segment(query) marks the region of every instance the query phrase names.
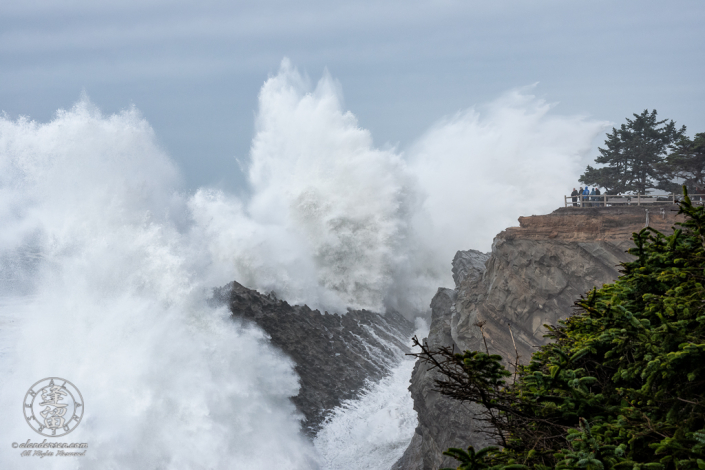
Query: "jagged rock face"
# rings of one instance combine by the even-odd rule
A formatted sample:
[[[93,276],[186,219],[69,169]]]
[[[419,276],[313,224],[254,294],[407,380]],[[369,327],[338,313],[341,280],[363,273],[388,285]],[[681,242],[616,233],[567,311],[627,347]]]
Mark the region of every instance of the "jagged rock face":
[[[507,229],[495,238],[491,254],[484,254],[473,250],[458,252],[453,260],[454,290],[440,288],[432,302],[432,324],[427,342],[431,346],[454,346],[461,350],[485,350],[482,333],[476,323],[483,322],[484,334],[490,354],[501,354],[510,370],[518,352],[521,363],[527,363],[536,346],[546,343],[544,324],[554,324],[572,313],[574,300],[594,287],[615,281],[619,274],[619,264],[632,258],[625,251],[632,246],[631,234],[642,229],[646,222],[645,206],[635,207],[575,209],[562,208],[549,215],[519,218],[520,226]],[[469,444],[479,448],[490,445],[480,422],[473,418],[470,405],[462,405],[434,391],[434,373],[418,362],[413,373],[410,388],[420,422],[406,454],[394,465],[393,470],[434,470],[442,466],[456,467],[457,461],[443,457],[440,453],[450,447],[466,448]],[[677,219],[672,207],[650,207],[649,212],[649,225],[663,232],[668,232]]]
[[[517,238],[508,240],[500,236],[496,237],[485,275],[461,283],[455,310],[451,319],[450,334],[460,349],[485,350],[481,330],[475,325],[479,322],[484,322],[484,332],[490,353],[499,354],[513,362],[516,356],[515,343],[522,362],[527,362],[536,346],[546,343],[544,324],[556,324],[559,319],[565,318],[572,312],[574,300],[592,288],[612,281],[618,277],[618,264],[629,259],[626,243],[606,241],[588,242],[576,242],[561,240],[529,240]]]
[[[417,361],[412,374],[410,389],[414,403],[414,408],[418,415],[419,422],[411,442],[401,459],[391,468],[395,470],[423,470],[457,466],[455,460],[441,454],[450,447],[466,448],[469,442],[476,443],[482,447],[489,445],[489,438],[482,432],[483,424],[477,420],[473,411],[477,409],[475,405],[464,404],[437,393],[434,389],[434,380],[440,378],[438,373]],[[450,323],[457,295],[455,290],[440,288],[431,302],[432,314],[432,323],[426,342],[432,347],[449,346],[454,344],[450,331]],[[454,261],[454,268],[472,255],[475,260],[485,258],[489,255],[474,251],[464,253],[460,260],[457,255]],[[482,274],[476,270],[463,271],[466,275],[475,276]]]
[[[415,326],[399,313],[391,311],[383,315],[363,310],[359,311],[350,310],[344,315],[321,313],[306,306],[291,306],[286,302],[244,287],[235,281],[225,286],[214,290],[213,301],[228,304],[234,318],[255,323],[270,336],[272,344],[278,347],[296,363],[295,369],[300,378],[300,392],[292,400],[304,417],[303,431],[313,437],[321,426],[328,412],[341,404],[343,400],[355,398],[368,382],[379,380],[409,352],[408,343]]]
[[[453,277],[456,287],[459,287],[462,282],[467,280],[480,278],[486,269],[485,265],[490,255],[473,249],[465,251],[458,251],[455,256],[452,262],[452,271]]]
[[[666,233],[678,219],[672,206],[660,207],[628,206],[619,207],[582,209],[562,208],[548,215],[519,218],[520,226],[507,229],[495,238],[486,271],[482,276],[468,277],[459,284],[455,311],[451,320],[451,336],[460,349],[483,350],[482,334],[476,323],[485,322],[484,330],[490,353],[502,355],[509,363],[513,363],[518,350],[521,362],[527,363],[536,346],[546,344],[544,324],[555,324],[572,313],[574,301],[593,288],[612,282],[619,276],[619,265],[633,258],[625,251],[633,246],[631,235],[643,228],[646,222],[646,209],[649,209],[649,225]]]

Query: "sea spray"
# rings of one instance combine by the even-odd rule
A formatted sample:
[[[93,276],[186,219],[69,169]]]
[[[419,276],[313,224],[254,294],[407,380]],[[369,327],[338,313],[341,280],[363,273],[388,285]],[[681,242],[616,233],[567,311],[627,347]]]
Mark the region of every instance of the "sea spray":
[[[233,277],[233,271],[210,269],[214,264],[191,229],[187,200],[176,192],[178,181],[176,169],[159,147],[149,126],[134,109],[105,118],[85,100],[46,124],[0,119],[0,165],[2,169],[2,254],[16,263],[5,267],[2,325],[12,324],[12,336],[4,334],[1,363],[0,406],[4,411],[0,439],[8,448],[0,454],[2,468],[29,468],[37,462],[9,451],[10,443],[38,437],[24,422],[19,407],[28,388],[43,377],[63,376],[79,387],[86,403],[83,420],[70,436],[72,441],[89,443],[88,453],[80,459],[43,458],[40,468],[168,468],[172,469],[225,468],[312,468],[312,448],[299,434],[298,416],[288,398],[298,392],[298,382],[290,361],[272,348],[258,329],[235,326],[225,308],[211,309],[204,302],[209,288]],[[30,266],[24,266],[18,253],[32,253]]]
[[[313,88],[286,59],[278,74],[268,79],[262,87],[248,171],[252,196],[245,202],[218,191],[200,190],[190,203],[213,253],[227,253],[236,267],[238,278],[251,287],[273,292],[294,303],[305,303],[323,310],[343,312],[349,307],[380,311],[392,307],[410,316],[425,312],[437,286],[452,285],[449,264],[456,250],[471,248],[489,250],[493,236],[522,215],[554,210],[573,186],[594,139],[605,123],[578,116],[562,116],[551,113],[553,106],[521,89],[509,92],[492,103],[442,119],[405,151],[375,148],[369,131],[361,128],[353,114],[344,109],[340,86],[327,72]]]
[[[407,356],[391,369],[389,375],[377,383],[370,384],[358,399],[347,401],[332,411],[323,428],[317,435],[314,441],[314,445],[318,453],[322,470],[364,470],[389,469],[402,456],[412,437],[418,422],[411,395],[408,389],[411,375],[415,362],[413,357]],[[428,334],[428,325],[423,319],[417,318],[415,335],[422,338]]]
[[[489,251],[493,237],[508,226],[516,225],[518,217],[550,212],[563,205],[563,197],[579,184],[577,179],[584,169],[595,139],[608,123],[579,116],[563,116],[552,113],[553,105],[531,94],[531,87],[509,91],[489,104],[461,111],[436,123],[406,151],[410,170],[416,177],[425,196],[423,207],[430,220],[421,218],[414,226],[416,231],[447,265],[457,250],[470,249]]]
[[[552,209],[572,184],[591,142],[604,124],[583,118],[556,115],[546,103],[522,91],[512,92],[486,107],[461,112],[438,123],[405,151],[375,148],[371,136],[343,106],[339,85],[327,73],[313,89],[286,60],[278,74],[264,82],[249,165],[250,195],[245,199],[204,187],[192,195],[179,192],[179,172],[159,145],[151,128],[135,108],[106,117],[85,99],[47,123],[0,118],[0,259],[0,369],[0,406],[10,412],[0,430],[0,442],[22,442],[33,435],[17,408],[29,386],[44,377],[63,376],[75,383],[86,398],[85,416],[72,439],[91,445],[79,464],[87,468],[315,468],[313,446],[299,436],[298,416],[287,397],[297,394],[298,384],[291,362],[275,350],[257,328],[234,325],[225,309],[206,306],[209,289],[234,280],[264,292],[272,291],[285,300],[341,313],[348,307],[382,310],[393,306],[409,316],[424,312],[437,286],[452,284],[449,267],[454,250],[471,247],[487,249],[493,235],[521,215]],[[17,467],[14,454],[2,452],[2,467]],[[42,468],[62,463],[42,458]]]
[[[404,288],[411,291],[414,278],[403,275],[416,265],[410,261],[410,248],[423,253],[424,247],[415,245],[415,236],[409,229],[410,214],[415,213],[421,201],[413,178],[400,155],[390,150],[380,150],[374,147],[369,131],[360,128],[354,116],[343,109],[338,87],[327,73],[313,89],[309,89],[299,73],[285,60],[279,74],[267,80],[260,93],[260,104],[248,173],[253,196],[236,217],[248,220],[248,232],[237,229],[228,231],[232,239],[228,245],[242,281],[296,303],[305,303],[326,310],[343,312],[348,308],[382,311],[391,304],[407,311],[416,306],[392,297],[391,293]],[[194,200],[196,214],[209,214],[198,217],[203,225],[216,224],[218,233],[227,224],[220,215],[206,208],[210,203],[223,207],[227,196],[199,191]],[[226,242],[221,234],[219,244]],[[235,211],[227,210],[228,218]],[[398,284],[402,277],[404,286]]]

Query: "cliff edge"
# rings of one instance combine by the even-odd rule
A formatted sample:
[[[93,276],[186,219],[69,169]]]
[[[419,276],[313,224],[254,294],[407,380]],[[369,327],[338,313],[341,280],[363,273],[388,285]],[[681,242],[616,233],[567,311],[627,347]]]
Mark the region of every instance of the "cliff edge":
[[[510,332],[510,324],[521,363],[527,363],[536,347],[546,343],[544,324],[555,324],[572,313],[574,300],[594,287],[612,282],[619,276],[619,265],[633,258],[625,251],[632,246],[631,235],[648,225],[667,234],[677,220],[677,206],[626,206],[601,208],[561,208],[550,214],[519,218],[519,226],[506,229],[495,237],[490,254],[484,254],[473,250],[457,252],[452,264],[455,289],[439,289],[432,301],[432,322],[427,342],[431,347],[452,346],[460,350],[484,350],[481,330],[477,325],[481,321],[490,354],[500,354],[508,363],[513,362],[516,355]],[[461,403],[443,396],[434,390],[435,372],[417,362],[412,375],[410,389],[420,421],[411,443],[402,457],[392,468],[396,470],[434,470],[442,466],[456,467],[456,461],[441,454],[449,447],[465,448],[469,445],[481,448],[490,444],[481,424],[473,415],[473,405]]]

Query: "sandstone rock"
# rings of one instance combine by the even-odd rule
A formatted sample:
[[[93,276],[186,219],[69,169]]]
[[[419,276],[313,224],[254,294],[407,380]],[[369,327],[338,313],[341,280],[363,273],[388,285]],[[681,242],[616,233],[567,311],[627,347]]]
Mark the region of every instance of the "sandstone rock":
[[[495,238],[485,274],[464,282],[459,285],[455,311],[451,320],[451,336],[460,349],[482,349],[480,329],[474,325],[480,321],[486,322],[484,328],[490,352],[500,354],[512,363],[516,355],[509,330],[511,326],[522,362],[527,362],[536,346],[546,343],[544,324],[555,324],[572,313],[574,301],[593,288],[613,281],[618,277],[620,264],[632,258],[625,250],[633,246],[631,235],[645,227],[645,210],[650,210],[650,226],[667,233],[677,220],[674,206],[657,207],[626,206],[601,208],[561,208],[548,215],[519,218],[520,226],[509,228]]]
[[[561,208],[551,214],[519,218],[520,226],[509,228],[496,237],[489,256],[473,250],[457,253],[453,261],[453,272],[456,290],[440,289],[432,301],[432,321],[428,341],[430,346],[453,346],[461,350],[484,350],[481,331],[475,324],[482,322],[490,354],[501,354],[508,368],[515,362],[516,354],[509,327],[512,331],[521,363],[526,363],[537,346],[546,343],[544,324],[555,324],[572,313],[575,299],[595,287],[614,281],[619,276],[619,264],[632,258],[625,251],[632,246],[631,235],[646,225],[646,209],[649,209],[649,225],[666,233],[677,220],[673,206],[661,207],[627,206],[602,208]],[[481,449],[490,444],[481,424],[473,417],[471,407],[446,398],[433,390],[433,373],[417,362],[412,378],[410,388],[418,415],[419,423],[409,448],[392,469],[397,470],[435,470],[442,465],[456,467],[456,460],[443,460],[441,452],[450,447],[466,448],[469,444]]]

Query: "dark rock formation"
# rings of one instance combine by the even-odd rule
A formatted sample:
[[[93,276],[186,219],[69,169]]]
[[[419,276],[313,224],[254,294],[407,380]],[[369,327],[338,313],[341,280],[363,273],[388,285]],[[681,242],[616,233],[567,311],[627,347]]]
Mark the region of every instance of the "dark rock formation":
[[[413,369],[410,389],[419,421],[411,442],[401,459],[393,466],[391,470],[418,470],[457,466],[457,461],[441,454],[450,447],[464,448],[471,442],[482,447],[489,445],[490,441],[482,431],[484,425],[475,418],[476,406],[462,403],[439,394],[434,389],[434,381],[440,375],[418,361]],[[450,323],[456,300],[456,292],[450,289],[439,288],[431,303],[432,313],[432,323],[426,342],[432,347],[455,345],[450,333]],[[458,252],[464,255],[475,255],[474,260],[487,259],[488,255],[473,250],[468,252]],[[476,271],[471,271],[466,274],[477,275]],[[456,256],[454,261],[458,262],[460,257]]]
[[[298,409],[304,415],[303,430],[312,437],[320,428],[328,412],[345,400],[355,398],[368,381],[378,381],[409,352],[408,344],[414,330],[413,324],[399,313],[393,311],[383,315],[363,310],[358,311],[350,310],[344,315],[321,313],[306,306],[292,306],[286,302],[244,287],[235,281],[225,286],[214,290],[213,301],[228,304],[234,318],[254,322],[270,336],[272,343],[294,360],[301,385],[299,394],[292,398]]]
[[[461,350],[484,350],[481,331],[475,323],[482,322],[490,353],[502,355],[508,364],[513,363],[516,355],[509,328],[511,326],[521,362],[527,363],[536,346],[546,343],[544,324],[554,324],[572,313],[574,300],[594,287],[614,281],[619,275],[619,264],[632,258],[625,251],[632,246],[631,234],[642,229],[646,223],[646,206],[583,209],[563,208],[548,215],[519,218],[520,226],[507,229],[495,238],[490,256],[473,250],[458,252],[452,262],[456,290],[440,289],[432,301],[433,316],[428,341],[430,346],[453,346]],[[456,460],[443,460],[442,451],[450,447],[466,448],[469,444],[479,448],[489,445],[481,424],[474,419],[469,405],[461,405],[433,391],[434,374],[417,362],[412,378],[410,389],[418,414],[419,424],[408,450],[395,465],[394,470],[434,470],[442,466],[457,467]],[[666,233],[676,221],[674,207],[649,207],[649,225]]]

